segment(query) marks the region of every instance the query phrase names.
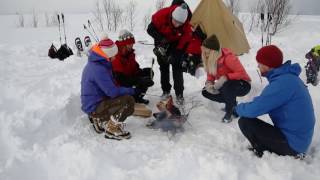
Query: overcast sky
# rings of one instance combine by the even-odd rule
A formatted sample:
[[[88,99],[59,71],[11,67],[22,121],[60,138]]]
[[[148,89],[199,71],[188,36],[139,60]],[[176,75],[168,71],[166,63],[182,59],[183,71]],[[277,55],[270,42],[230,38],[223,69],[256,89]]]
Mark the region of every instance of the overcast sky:
[[[93,7],[96,0],[0,0],[0,13],[2,14],[6,13],[25,12],[30,12],[34,9],[41,12],[48,11],[55,12],[53,11],[74,12],[89,12],[93,10]],[[299,12],[299,14],[320,14],[320,0],[291,0],[294,12]],[[239,0],[242,2],[242,6],[245,10],[247,4],[253,4],[251,3],[259,0]],[[122,0],[123,2],[127,2],[129,0]],[[148,0],[149,2],[156,0]],[[138,1],[144,1],[142,0],[135,0]],[[169,1],[171,0],[166,0]]]

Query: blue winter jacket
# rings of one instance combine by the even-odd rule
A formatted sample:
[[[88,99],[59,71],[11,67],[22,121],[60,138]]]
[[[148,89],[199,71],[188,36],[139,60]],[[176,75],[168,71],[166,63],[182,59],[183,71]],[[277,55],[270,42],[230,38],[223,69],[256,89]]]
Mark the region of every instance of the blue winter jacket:
[[[303,153],[306,152],[312,140],[314,130],[315,120],[314,111],[311,98],[306,87],[299,77],[302,68],[297,64],[291,64],[291,61],[288,61],[280,67],[269,71],[266,75],[267,80],[268,78],[269,83],[262,92],[260,96],[256,97],[252,102],[239,104],[236,108],[237,113],[242,117],[255,118],[261,115],[268,113],[275,127],[280,129],[287,139],[288,143],[292,149],[299,153]]]
[[[132,88],[118,87],[115,83],[112,73],[112,66],[111,62],[107,61],[106,58],[101,55],[101,51],[97,50],[98,46],[94,46],[89,53],[88,61],[84,69],[82,74],[81,87],[81,96],[82,110],[88,114],[95,111],[98,104],[105,98],[113,98],[124,95],[134,95],[134,89]]]

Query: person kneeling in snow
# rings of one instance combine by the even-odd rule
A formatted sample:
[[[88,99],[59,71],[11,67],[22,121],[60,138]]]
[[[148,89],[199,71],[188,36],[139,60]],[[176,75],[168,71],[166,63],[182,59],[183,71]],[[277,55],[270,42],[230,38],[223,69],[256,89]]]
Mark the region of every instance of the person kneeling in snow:
[[[314,85],[315,87],[318,83],[318,73],[320,69],[320,45],[318,45],[314,47],[305,55],[306,60],[307,58],[308,60],[308,62],[306,66],[305,65],[306,70],[307,84],[310,83]]]
[[[143,97],[149,87],[153,86],[154,83],[152,79],[153,73],[152,68],[147,68],[141,69],[136,61],[133,46],[135,42],[134,37],[132,33],[126,30],[122,30],[119,35],[119,39],[115,42],[120,52],[115,56],[115,60],[112,63],[112,68],[115,78],[120,85],[126,87],[131,87],[135,86],[141,93],[134,96],[136,102],[138,103],[149,104],[149,100],[143,99]]]
[[[262,48],[257,52],[256,59],[258,63],[258,67],[262,75],[267,78],[269,84],[265,87],[260,96],[256,97],[252,102],[242,103],[236,107],[236,111],[241,118],[238,123],[241,131],[251,144],[253,150],[257,156],[261,157],[264,151],[268,151],[273,152],[279,155],[286,155],[295,156],[301,153],[305,153],[310,145],[314,131],[315,119],[312,101],[307,88],[299,77],[302,68],[297,64],[291,64],[291,60],[283,64],[283,56],[280,49],[273,45],[269,45]],[[256,117],[266,114],[269,114],[274,126],[264,122]]]
[[[232,121],[232,117],[234,114],[234,109],[237,103],[235,98],[238,96],[242,96],[247,95],[251,88],[250,82],[251,80],[250,78],[237,57],[230,50],[226,48],[220,48],[220,44],[215,34],[203,41],[202,48],[202,58],[204,67],[207,73],[207,79],[205,87],[202,93],[203,96],[213,101],[216,101],[221,103],[225,103],[225,110],[226,112],[222,120],[222,122],[228,123]]]
[[[132,96],[140,92],[139,90],[132,88],[120,87],[115,85],[112,73],[112,65],[111,63],[118,52],[118,48],[113,41],[107,38],[103,38],[99,43],[93,46],[89,53],[88,62],[83,70],[81,84],[81,96],[82,110],[89,115],[89,117],[97,133],[101,133],[105,130],[105,137],[107,138],[120,140],[126,138],[130,138],[131,136],[129,132],[124,130],[124,122],[127,117],[133,114],[134,110],[134,99]]]

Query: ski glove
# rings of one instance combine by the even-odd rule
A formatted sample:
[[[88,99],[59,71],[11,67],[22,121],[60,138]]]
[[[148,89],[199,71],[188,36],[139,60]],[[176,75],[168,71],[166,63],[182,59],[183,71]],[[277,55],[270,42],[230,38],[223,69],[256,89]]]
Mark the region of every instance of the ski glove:
[[[204,88],[208,93],[213,94],[219,94],[219,91],[218,90],[214,88],[214,83],[211,81],[206,81],[205,86],[205,88]]]
[[[133,88],[134,90],[134,96],[140,96],[142,93],[141,89],[137,88]]]
[[[213,85],[215,89],[219,90],[227,80],[228,80],[226,76],[222,76],[217,80],[215,81],[214,85]]]
[[[167,48],[162,46],[156,46],[153,50],[154,54],[158,57],[166,58],[167,54]]]

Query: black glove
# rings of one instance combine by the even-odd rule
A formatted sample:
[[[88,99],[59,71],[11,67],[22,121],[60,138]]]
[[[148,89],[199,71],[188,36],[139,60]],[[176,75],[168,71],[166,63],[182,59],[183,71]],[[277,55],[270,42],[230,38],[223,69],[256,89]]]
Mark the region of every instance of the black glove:
[[[192,56],[188,56],[188,63],[189,61],[188,72],[193,76],[194,76],[197,68],[201,62],[201,57],[198,55],[194,55]]]
[[[137,97],[141,95],[142,93],[141,89],[137,88],[133,88],[134,90],[134,96],[138,96]]]
[[[150,87],[154,85],[154,83],[152,79],[148,76],[146,76],[138,78],[138,81],[137,86],[142,87]]]
[[[167,53],[168,47],[164,46],[166,47],[160,46],[156,46],[153,50],[154,54],[158,57],[160,57],[164,59],[165,58],[167,58]]]
[[[183,54],[181,60],[181,64],[182,72],[188,72],[189,64],[189,58],[188,54],[184,53],[186,54]]]

